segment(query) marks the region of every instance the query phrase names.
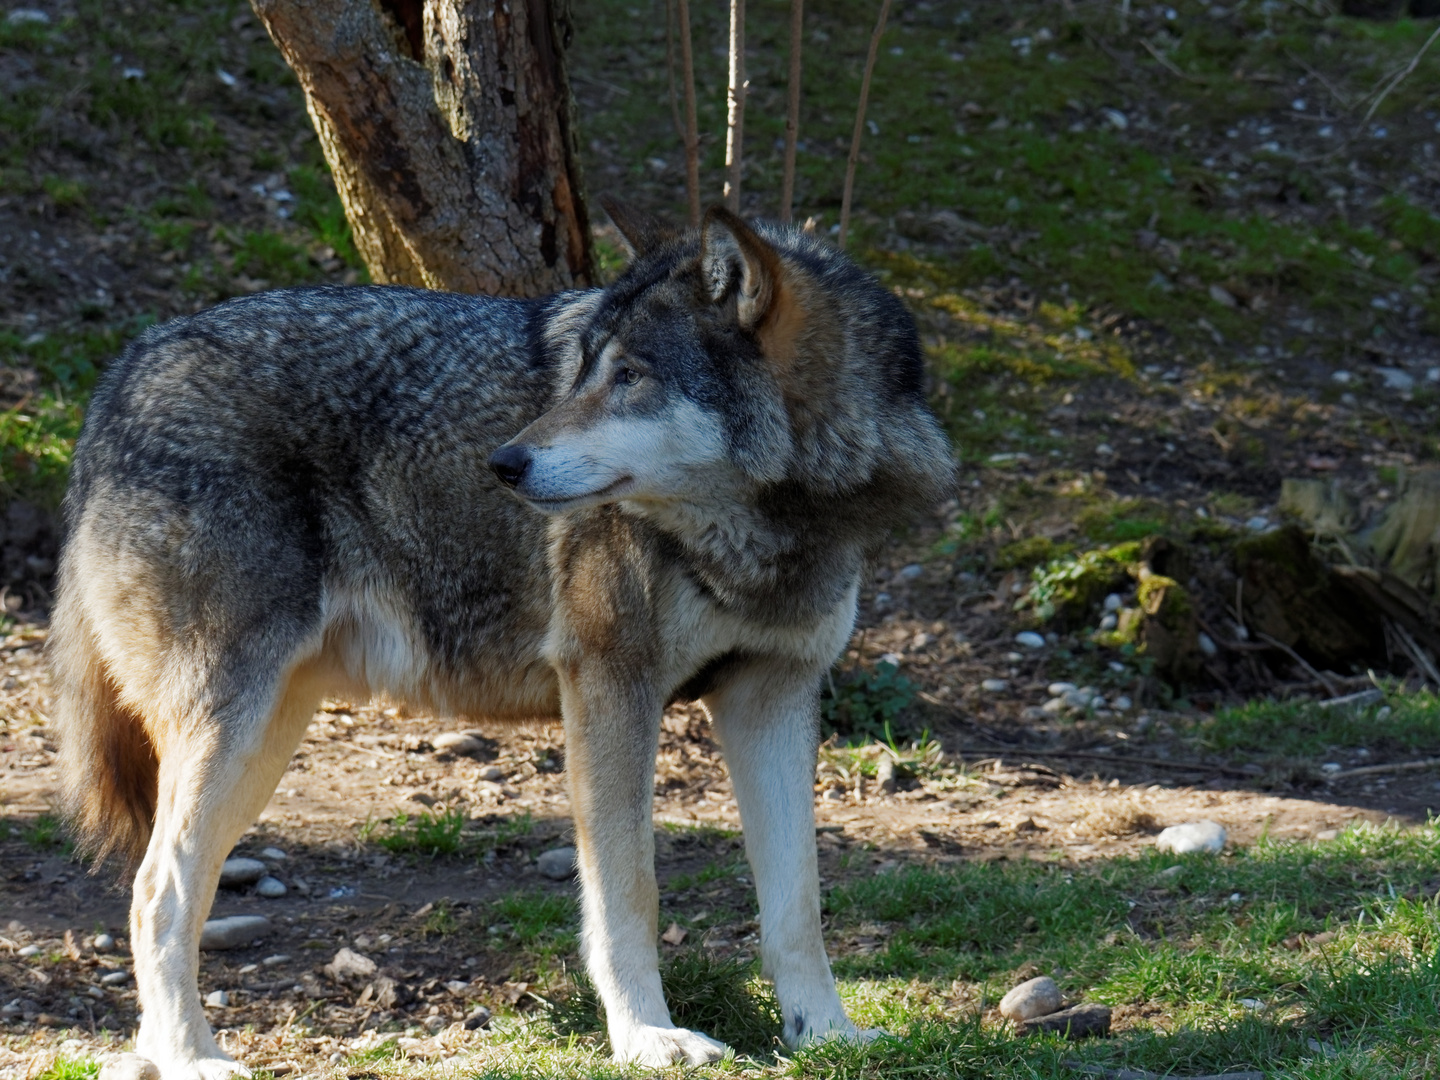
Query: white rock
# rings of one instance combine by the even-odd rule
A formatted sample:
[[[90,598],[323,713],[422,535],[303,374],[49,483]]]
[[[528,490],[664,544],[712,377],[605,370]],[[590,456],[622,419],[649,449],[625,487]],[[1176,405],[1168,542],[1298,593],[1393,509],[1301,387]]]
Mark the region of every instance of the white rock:
[[[1060,697],[1077,689],[1076,685],[1072,683],[1060,681],[1051,683],[1047,688],[1049,694],[1056,697]]]
[[[1331,377],[1334,382],[1341,384],[1347,384],[1352,380],[1353,376],[1351,372],[1341,369],[1333,372]]]
[[[221,990],[216,990],[207,995],[204,1000],[205,1007],[218,1008],[228,1007],[230,1003],[230,997],[227,991]]]
[[[225,860],[222,866],[219,882],[220,887],[235,888],[255,883],[268,872],[268,868],[265,863],[259,860],[245,857],[233,857]]]
[[[202,931],[200,946],[201,950],[212,951],[229,949],[243,946],[268,933],[272,926],[265,916],[239,915],[205,921]]]
[[[1400,391],[1408,391],[1413,389],[1415,385],[1415,378],[1402,369],[1387,367],[1376,368],[1377,373],[1381,375],[1385,388]]]
[[[573,876],[576,871],[577,861],[577,850],[570,846],[563,846],[544,851],[537,860],[537,868],[542,875],[552,880],[566,880]]]
[[[287,854],[283,850],[273,847],[266,847],[259,853],[261,858],[268,861],[275,862],[283,861],[287,858]]]
[[[1055,982],[1050,977],[1042,976],[1030,980],[1015,987],[1002,998],[999,1009],[1002,1016],[1017,1022],[1051,1014],[1059,1010],[1064,1002],[1061,993]]]
[[[1117,611],[1122,607],[1124,602],[1122,596],[1116,593],[1111,593],[1104,598],[1103,609],[1107,612],[1113,612]]]
[[[1023,631],[1015,634],[1015,641],[1019,644],[1028,648],[1035,649],[1043,648],[1046,643],[1044,637],[1040,634],[1033,631]]]
[[[137,1054],[131,1053],[119,1053],[104,1059],[99,1074],[99,1080],[161,1080],[160,1070],[153,1062]]]
[[[123,985],[129,981],[131,976],[129,971],[125,970],[115,970],[102,975],[100,979],[101,984],[109,986]]]
[[[1099,623],[1099,629],[1104,632],[1114,631],[1118,625],[1118,618],[1115,613],[1109,612],[1102,617]]]
[[[112,951],[115,947],[115,940],[112,935],[105,933],[100,933],[95,936],[92,943],[94,951],[102,953]]]
[[[50,16],[44,11],[38,9],[18,8],[11,11],[7,17],[7,22],[12,25],[34,24],[47,25],[51,22]]]
[[[981,682],[981,689],[987,692],[1003,692],[1007,690],[1009,685],[1007,680],[995,678],[986,679]]]
[[[1270,524],[1267,518],[1263,516],[1258,515],[1252,517],[1246,522],[1246,526],[1250,531],[1259,532],[1263,532],[1268,529]]]
[[[1047,701],[1041,708],[1042,712],[1047,715],[1057,715],[1064,711],[1066,707],[1066,701],[1064,697],[1053,697]]]
[[[1218,853],[1224,849],[1228,834],[1223,826],[1210,820],[1203,820],[1169,827],[1162,831],[1156,841],[1157,850],[1173,852],[1179,854],[1198,852]]]
[[[1209,635],[1202,631],[1197,636],[1198,645],[1202,653],[1207,657],[1212,657],[1216,656],[1218,652],[1218,648],[1215,642]]]
[[[38,945],[32,944],[23,947],[17,951],[17,955],[23,958],[29,958],[40,954],[42,950]]]
[[[260,963],[266,967],[270,967],[279,965],[287,962],[292,958],[287,954],[276,954],[265,957]]]
[[[259,880],[256,884],[256,893],[262,897],[272,899],[277,899],[285,896],[288,891],[287,886],[277,878],[267,875]]]
[[[899,572],[898,576],[904,580],[913,580],[923,574],[924,568],[920,563],[914,563],[905,566]]]
[[[1118,711],[1128,711],[1133,705],[1132,700],[1127,696],[1122,695],[1115,698],[1111,706]]]
[[[1237,298],[1228,290],[1219,284],[1211,284],[1208,290],[1208,294],[1213,301],[1227,308],[1234,308],[1238,306]]]
[[[494,765],[490,765],[478,771],[477,779],[482,781],[498,783],[504,779],[504,771],[498,766]]]
[[[429,740],[437,753],[446,753],[458,756],[473,756],[483,753],[487,747],[478,737],[462,732],[445,732]]]
[[[378,969],[376,963],[371,959],[348,948],[341,948],[334,956],[331,962],[323,968],[323,972],[332,979],[338,982],[344,982],[350,980],[362,980],[374,975]]]

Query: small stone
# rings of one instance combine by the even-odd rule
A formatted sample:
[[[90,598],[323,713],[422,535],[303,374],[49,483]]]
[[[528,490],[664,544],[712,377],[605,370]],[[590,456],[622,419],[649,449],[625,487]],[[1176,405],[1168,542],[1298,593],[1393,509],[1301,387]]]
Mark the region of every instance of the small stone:
[[[1198,645],[1202,653],[1208,658],[1214,658],[1218,653],[1218,648],[1215,642],[1209,635],[1202,631],[1197,636]]]
[[[1246,525],[1247,529],[1254,532],[1265,532],[1270,526],[1270,522],[1265,516],[1256,515],[1247,520]]]
[[[283,850],[273,847],[265,847],[259,854],[262,859],[273,862],[280,862],[286,860],[287,855]]]
[[[277,878],[268,875],[257,881],[255,889],[256,893],[262,897],[270,899],[277,899],[285,896],[288,891],[287,886]]]
[[[1253,998],[1242,998],[1237,1001],[1242,1007],[1248,1010],[1257,1011],[1262,1010],[1266,1007],[1264,1002],[1259,999]]]
[[[157,1065],[140,1055],[132,1053],[119,1053],[104,1059],[99,1074],[99,1080],[161,1080],[161,1074]]]
[[[302,895],[308,895],[310,891],[309,883],[304,878],[294,878],[291,883],[292,888],[298,893]]]
[[[7,17],[7,22],[11,25],[22,25],[27,24],[48,25],[51,21],[49,16],[44,10],[25,8],[18,8],[11,11]]]
[[[266,967],[272,967],[289,962],[291,958],[289,954],[275,954],[262,959],[261,964]]]
[[[445,1018],[439,1015],[432,1015],[427,1017],[422,1021],[422,1025],[426,1030],[432,1034],[437,1034],[447,1026],[448,1022]]]
[[[467,981],[457,979],[448,981],[444,984],[449,992],[458,996],[466,993],[470,985]]]
[[[221,888],[237,888],[255,883],[268,872],[268,868],[264,862],[256,859],[241,857],[233,857],[225,860],[222,866],[219,882]]]
[[[348,948],[341,948],[334,956],[331,962],[323,968],[323,973],[336,982],[357,981],[367,979],[375,975],[378,969],[376,963],[369,958]]]
[[[207,951],[224,950],[243,946],[268,933],[272,927],[269,920],[263,916],[240,915],[206,921],[202,930],[200,949]]]
[[[1104,599],[1103,606],[1103,610],[1107,612],[1115,612],[1121,609],[1124,603],[1123,597],[1117,593],[1110,593]]]
[[[476,736],[461,732],[447,732],[434,737],[429,741],[437,753],[459,756],[478,756],[486,751],[485,743]]]
[[[131,977],[130,972],[126,970],[115,970],[102,975],[100,979],[101,984],[107,986],[115,986],[127,983]]]
[[[896,782],[895,762],[893,758],[887,755],[883,755],[877,764],[876,785],[879,792],[883,794],[893,794],[896,789]]]
[[[1184,871],[1184,866],[1179,863],[1159,872],[1158,877],[1165,879],[1174,879],[1179,877]]]
[[[113,951],[115,947],[115,940],[112,935],[105,933],[99,933],[94,938],[92,942],[92,947],[96,952],[103,953]]]
[[[1056,1012],[1064,1002],[1056,982],[1046,976],[1040,976],[1016,986],[1003,997],[999,1006],[1000,1014],[1008,1019],[1020,1022]]]
[[[980,685],[983,691],[995,693],[1007,691],[1009,684],[1006,679],[990,678],[982,681]]]
[[[1117,628],[1118,622],[1118,617],[1114,612],[1104,614],[1099,623],[1099,629],[1103,632],[1108,632],[1113,631]]]
[[[1071,1040],[1108,1034],[1111,1023],[1111,1009],[1103,1005],[1087,1003],[1022,1022],[1018,1028],[1019,1033],[1025,1035],[1042,1032],[1058,1033]]]
[[[1227,308],[1235,308],[1239,305],[1236,298],[1229,290],[1218,284],[1211,284],[1208,290],[1209,297],[1215,302]]]
[[[1047,688],[1048,693],[1055,697],[1060,697],[1077,689],[1075,684],[1068,682],[1061,681],[1059,682],[1052,682]]]
[[[38,945],[32,944],[23,947],[17,951],[17,955],[23,958],[33,957],[40,954],[42,950]]]
[[[1044,637],[1040,634],[1033,631],[1023,631],[1015,634],[1015,641],[1019,644],[1028,648],[1035,649],[1043,648],[1046,643]]]
[[[1326,842],[1335,840],[1339,834],[1339,830],[1333,829],[1325,829],[1317,831],[1315,835],[1315,840],[1321,842]]]
[[[1339,773],[1342,769],[1341,764],[1336,762],[1326,762],[1321,765],[1321,772],[1327,774],[1334,774]]]
[[[569,845],[544,851],[537,860],[537,868],[544,877],[558,881],[567,880],[575,874],[577,863],[577,850]]]
[[[1208,819],[1169,827],[1162,831],[1155,842],[1157,850],[1182,854],[1198,852],[1217,853],[1223,850],[1227,837],[1225,827]]]
[[[1047,716],[1052,716],[1057,715],[1063,712],[1067,706],[1066,698],[1062,697],[1055,697],[1048,700],[1044,705],[1040,707],[1043,714]]]
[[[220,1008],[228,1007],[230,1003],[230,996],[228,992],[224,990],[216,990],[207,995],[204,1000],[205,1007]]]
[[[504,779],[504,772],[499,766],[491,765],[479,770],[477,777],[478,780],[487,782],[498,783]]]
[[[491,1011],[483,1006],[477,1006],[465,1019],[463,1023],[466,1030],[475,1030],[485,1027],[491,1019]]]
[[[1415,378],[1407,372],[1397,368],[1380,367],[1375,370],[1382,378],[1385,388],[1404,392],[1412,390],[1415,385]]]
[[[923,574],[924,569],[922,565],[918,563],[913,563],[907,565],[900,570],[898,576],[903,580],[914,580]]]
[[[1127,711],[1133,707],[1133,701],[1127,696],[1121,695],[1116,697],[1112,703],[1112,707],[1118,711]]]

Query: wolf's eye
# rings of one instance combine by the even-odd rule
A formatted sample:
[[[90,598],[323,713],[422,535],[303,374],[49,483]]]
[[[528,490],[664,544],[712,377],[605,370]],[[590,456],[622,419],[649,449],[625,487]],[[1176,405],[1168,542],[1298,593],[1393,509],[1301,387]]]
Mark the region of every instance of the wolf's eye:
[[[618,385],[633,385],[639,381],[641,377],[641,373],[629,367],[622,367],[617,370],[615,380]]]

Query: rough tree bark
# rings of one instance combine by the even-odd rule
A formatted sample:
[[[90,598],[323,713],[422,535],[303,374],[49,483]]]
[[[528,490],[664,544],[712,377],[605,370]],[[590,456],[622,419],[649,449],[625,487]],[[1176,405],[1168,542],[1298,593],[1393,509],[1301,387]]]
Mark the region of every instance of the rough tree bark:
[[[572,32],[569,0],[252,0],[254,8],[298,78],[358,245],[374,281],[497,295],[535,296],[592,282],[592,252],[578,156],[574,107],[563,56]]]

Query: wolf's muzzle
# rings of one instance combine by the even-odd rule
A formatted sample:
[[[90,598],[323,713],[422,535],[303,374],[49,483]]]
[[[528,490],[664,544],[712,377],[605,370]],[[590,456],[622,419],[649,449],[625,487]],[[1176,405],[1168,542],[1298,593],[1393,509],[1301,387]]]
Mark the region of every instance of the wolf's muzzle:
[[[489,459],[488,465],[505,486],[514,488],[523,480],[531,465],[531,457],[529,451],[524,446],[505,445],[496,450]]]

